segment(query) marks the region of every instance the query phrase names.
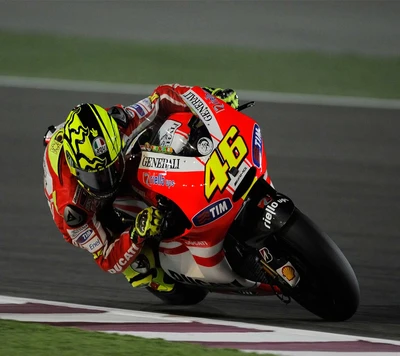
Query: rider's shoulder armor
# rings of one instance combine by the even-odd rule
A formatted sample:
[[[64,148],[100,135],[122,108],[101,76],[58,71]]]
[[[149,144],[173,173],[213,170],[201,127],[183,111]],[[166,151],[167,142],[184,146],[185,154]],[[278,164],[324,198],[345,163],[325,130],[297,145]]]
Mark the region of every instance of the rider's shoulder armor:
[[[76,228],[81,226],[87,222],[88,216],[86,212],[82,209],[74,205],[69,204],[65,207],[63,216],[66,223],[69,227],[71,227]]]

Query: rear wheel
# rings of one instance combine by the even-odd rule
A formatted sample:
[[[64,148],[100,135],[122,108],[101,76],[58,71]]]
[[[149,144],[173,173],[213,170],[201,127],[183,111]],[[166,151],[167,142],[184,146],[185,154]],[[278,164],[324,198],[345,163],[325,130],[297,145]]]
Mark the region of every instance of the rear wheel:
[[[174,289],[170,292],[159,292],[154,290],[149,287],[146,288],[154,295],[163,301],[164,303],[172,305],[192,305],[200,303],[207,295],[208,291],[204,289],[195,286],[191,286],[183,284],[176,282]]]
[[[283,247],[289,254],[289,259],[300,274],[300,281],[290,294],[298,303],[311,312],[324,319],[334,321],[342,321],[350,318],[357,310],[359,303],[359,287],[357,279],[353,270],[346,258],[341,251],[328,235],[320,230],[308,217],[296,209],[288,224],[277,239],[283,243]]]

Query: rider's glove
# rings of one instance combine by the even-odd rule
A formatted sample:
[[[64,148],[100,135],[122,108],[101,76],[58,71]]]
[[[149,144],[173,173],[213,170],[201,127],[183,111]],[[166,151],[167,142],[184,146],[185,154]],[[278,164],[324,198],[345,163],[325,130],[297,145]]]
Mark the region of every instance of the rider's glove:
[[[211,94],[216,97],[220,99],[232,107],[232,108],[237,109],[239,105],[239,102],[237,93],[232,89],[213,88],[209,87],[204,87],[203,89]]]
[[[113,106],[108,109],[108,114],[116,121],[118,125],[124,128],[128,127],[129,121],[129,115],[126,111],[124,106],[122,105],[115,105],[117,106]]]
[[[159,238],[161,234],[161,226],[163,218],[164,217],[161,211],[153,207],[148,207],[140,212],[137,216],[134,225],[131,230],[131,239],[135,244],[139,244],[143,243],[145,239],[150,238]]]

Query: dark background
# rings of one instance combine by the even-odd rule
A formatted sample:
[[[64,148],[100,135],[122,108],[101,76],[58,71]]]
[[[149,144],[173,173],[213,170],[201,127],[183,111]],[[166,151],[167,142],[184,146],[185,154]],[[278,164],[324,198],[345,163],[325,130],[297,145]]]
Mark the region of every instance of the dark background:
[[[400,23],[399,19],[400,2],[380,0],[376,1],[349,0],[345,1],[327,0],[316,0],[312,1],[298,0],[178,0],[173,1],[161,0],[61,0],[15,0],[0,2],[0,29],[14,30],[26,33],[36,32],[91,37],[109,38],[155,42],[229,45],[293,51],[302,50],[311,50],[334,53],[351,53],[388,56],[400,54]]]

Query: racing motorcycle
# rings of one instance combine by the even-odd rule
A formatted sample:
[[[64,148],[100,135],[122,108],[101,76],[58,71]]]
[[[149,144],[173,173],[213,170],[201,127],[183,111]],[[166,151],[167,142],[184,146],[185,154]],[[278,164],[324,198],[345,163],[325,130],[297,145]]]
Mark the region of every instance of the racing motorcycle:
[[[187,305],[199,303],[211,292],[264,296],[276,295],[287,304],[292,298],[307,310],[324,319],[334,321],[346,320],[356,312],[359,302],[359,288],[357,278],[347,259],[330,237],[297,208],[289,197],[275,190],[267,171],[267,161],[260,127],[256,121],[241,112],[245,108],[252,106],[254,102],[246,103],[235,110],[198,87],[194,87],[181,96],[191,110],[191,113],[177,113],[159,123],[157,119],[126,146],[126,168],[132,170],[132,188],[150,205],[156,206],[165,212],[162,239],[156,242],[160,266],[175,282],[174,291],[166,293],[148,290],[166,303],[178,305]],[[127,211],[116,200],[115,207],[123,213]]]

